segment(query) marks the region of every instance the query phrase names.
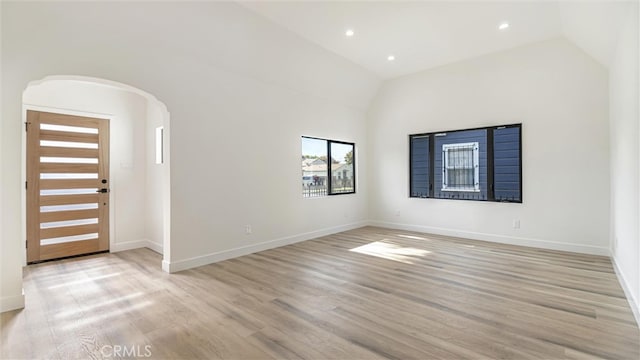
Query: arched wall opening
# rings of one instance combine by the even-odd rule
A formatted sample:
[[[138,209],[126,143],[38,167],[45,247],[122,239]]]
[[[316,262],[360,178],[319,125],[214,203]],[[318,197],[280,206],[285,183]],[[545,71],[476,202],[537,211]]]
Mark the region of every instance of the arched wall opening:
[[[26,110],[32,110],[108,119],[110,124],[110,189],[109,236],[110,252],[115,252],[145,247],[162,254],[166,263],[170,255],[170,138],[169,113],[165,105],[152,95],[134,87],[104,79],[76,76],[50,76],[41,80],[31,82],[23,92],[22,121],[26,121]],[[22,178],[26,178],[26,132],[22,142]],[[26,195],[22,197],[22,224],[23,238],[26,238]],[[157,148],[157,128],[162,128],[161,148]],[[162,151],[162,162],[158,164],[157,151]],[[26,251],[22,262],[26,265]]]

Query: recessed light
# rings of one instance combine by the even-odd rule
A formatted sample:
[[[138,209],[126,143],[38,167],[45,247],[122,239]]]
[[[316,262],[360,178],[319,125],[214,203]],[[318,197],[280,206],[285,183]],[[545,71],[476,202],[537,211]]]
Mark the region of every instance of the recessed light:
[[[354,34],[355,34],[353,29],[347,29],[345,33],[345,36],[350,37],[354,36]]]
[[[504,22],[500,24],[498,28],[501,30],[505,30],[505,29],[509,28],[510,24],[508,22]]]
[[[387,58],[388,61],[393,61],[395,60],[395,56],[393,55],[389,55]]]

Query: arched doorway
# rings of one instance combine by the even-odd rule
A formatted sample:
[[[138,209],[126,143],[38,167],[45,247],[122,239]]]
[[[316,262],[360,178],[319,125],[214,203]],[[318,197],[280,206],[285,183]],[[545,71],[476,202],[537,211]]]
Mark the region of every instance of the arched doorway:
[[[170,247],[170,170],[169,142],[170,136],[169,113],[165,105],[152,95],[131,86],[103,79],[77,76],[51,76],[30,83],[23,93],[23,121],[27,122],[27,112],[44,112],[102,119],[108,119],[110,128],[109,165],[110,174],[109,239],[109,251],[114,252],[143,247],[147,247],[162,254],[165,260],[169,259]],[[27,239],[27,195],[23,195],[23,232]],[[23,178],[26,182],[27,171],[26,154],[27,134],[23,140]]]

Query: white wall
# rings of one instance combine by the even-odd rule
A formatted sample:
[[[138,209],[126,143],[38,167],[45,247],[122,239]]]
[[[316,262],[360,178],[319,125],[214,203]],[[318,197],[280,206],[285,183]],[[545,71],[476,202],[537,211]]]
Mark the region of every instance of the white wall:
[[[162,110],[157,105],[147,102],[147,114],[145,130],[145,174],[146,178],[144,191],[146,197],[144,213],[144,222],[146,239],[150,242],[149,247],[158,252],[162,253],[164,234],[163,222],[164,220],[164,185],[163,180],[165,168],[169,164],[156,164],[156,128],[164,126]]]
[[[10,129],[5,123],[6,117],[3,113],[0,122],[0,228],[0,311],[24,307],[24,295],[22,289],[22,270],[24,242],[20,241],[20,213],[19,209],[20,193],[17,189],[19,185],[19,178],[21,162],[20,149],[16,147],[15,141],[20,135],[14,130],[9,137]],[[5,13],[2,2],[0,4],[0,50],[4,53],[5,41],[1,35],[4,24]],[[4,85],[7,79],[7,74],[5,70],[6,60],[4,56],[0,56],[0,83]],[[0,109],[5,109],[7,102],[7,91],[3,85],[0,89]],[[20,114],[16,113],[14,119],[20,119]],[[18,101],[21,107],[21,99],[18,95]],[[12,154],[11,159],[6,155]]]
[[[147,237],[144,221],[140,221],[140,214],[145,214],[147,210],[146,181],[146,135],[147,107],[154,108],[162,123],[162,119],[156,104],[148,104],[147,99],[135,93],[108,86],[70,80],[50,80],[37,85],[30,86],[24,93],[23,99],[26,108],[38,110],[76,114],[78,112],[87,116],[108,117],[110,121],[110,177],[111,203],[110,225],[111,251],[116,251],[145,246]],[[161,218],[155,228],[162,230]]]
[[[175,270],[258,249],[313,237],[320,234],[357,226],[367,218],[366,185],[359,176],[358,194],[311,200],[302,199],[300,193],[300,135],[312,135],[356,142],[358,149],[366,148],[365,111],[380,82],[375,76],[338,56],[309,43],[234,3],[52,3],[34,3],[2,2],[2,183],[3,188],[2,235],[2,296],[21,296],[21,263],[12,261],[14,254],[23,251],[19,225],[21,183],[20,172],[21,94],[29,82],[51,75],[82,75],[112,80],[139,88],[155,96],[166,105],[171,114],[171,224],[171,249],[163,249],[169,256],[163,268]],[[357,155],[358,172],[366,173],[366,159]],[[244,235],[245,224],[253,225],[253,235]]]
[[[555,39],[431,70],[385,82],[374,101],[369,114],[370,196],[372,220],[381,225],[509,243],[608,255],[609,203],[609,173],[607,77],[606,69],[564,39]],[[523,150],[523,204],[408,198],[408,134],[469,128],[522,122]],[[513,229],[512,223],[516,218],[521,221],[521,229]]]
[[[638,312],[640,305],[640,176],[640,131],[639,90],[640,76],[638,68],[640,63],[639,50],[638,3],[627,8],[627,17],[622,25],[614,58],[610,70],[609,94],[610,98],[611,186],[611,252],[621,280],[639,323],[640,319]]]
[[[562,33],[567,39],[593,57],[606,67],[610,66],[614,57],[618,34],[620,27],[620,20],[628,10],[629,3],[638,0],[622,1],[559,1],[558,6]]]
[[[24,304],[24,296],[22,292],[22,280],[16,275],[21,274],[22,257],[18,256],[4,256],[0,255],[0,312],[9,309],[21,308]],[[6,228],[7,221],[12,221],[19,222],[19,216],[14,216],[15,210],[11,208],[6,208],[0,205],[0,254],[7,254],[16,249],[16,242],[3,241],[4,232],[1,230]],[[5,179],[11,175],[0,165],[0,204],[5,204],[7,200],[5,187],[6,181]],[[2,156],[6,150],[6,143],[4,137],[5,130],[3,121],[0,121],[0,163],[4,164],[4,159]],[[0,87],[0,110],[4,107],[3,87]],[[3,12],[2,5],[0,2],[0,30],[2,26]],[[4,80],[4,73],[0,71],[0,85]],[[0,70],[3,67],[3,59],[0,55]],[[2,38],[0,35],[0,53],[2,48]]]

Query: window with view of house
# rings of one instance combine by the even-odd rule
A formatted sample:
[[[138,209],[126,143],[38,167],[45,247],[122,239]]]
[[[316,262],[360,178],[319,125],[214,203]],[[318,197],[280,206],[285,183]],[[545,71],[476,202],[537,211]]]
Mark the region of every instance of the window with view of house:
[[[443,174],[442,191],[480,191],[479,182],[479,144],[475,142],[473,143],[460,143],[446,144],[442,146],[443,165],[442,168]]]
[[[303,197],[317,197],[329,195],[346,194],[355,193],[355,145],[351,143],[339,141],[309,137],[302,137],[302,193]]]
[[[522,202],[521,137],[521,124],[503,126],[410,135],[410,197],[511,202]]]

